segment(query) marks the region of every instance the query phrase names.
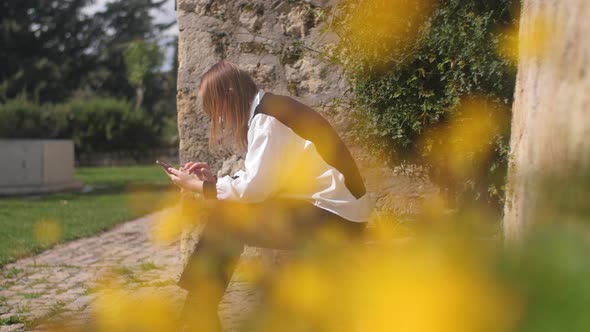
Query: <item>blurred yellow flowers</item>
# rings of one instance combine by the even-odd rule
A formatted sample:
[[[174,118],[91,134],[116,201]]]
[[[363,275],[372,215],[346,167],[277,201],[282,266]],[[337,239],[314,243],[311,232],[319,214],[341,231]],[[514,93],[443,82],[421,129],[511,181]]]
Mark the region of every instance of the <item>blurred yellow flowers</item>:
[[[40,244],[45,246],[53,244],[59,241],[62,235],[62,228],[60,224],[55,219],[49,218],[42,218],[34,225],[33,230],[34,237],[36,241]]]
[[[202,199],[195,199],[188,193],[183,194],[181,199],[176,193],[170,192],[166,198],[162,201],[162,206],[173,206],[157,214],[151,229],[150,239],[157,245],[167,245],[177,241],[184,230],[192,228],[204,222],[203,215],[203,203]],[[174,201],[177,205],[171,205]]]
[[[101,332],[132,331],[156,332],[167,331],[176,331],[177,327],[178,311],[169,298],[163,294],[128,290],[118,287],[101,289],[96,299],[93,303],[93,315],[96,322],[96,330]]]
[[[435,7],[436,1],[426,0],[366,0],[364,1],[344,1],[342,7],[346,12],[343,22],[339,23],[340,32],[339,36],[345,40],[349,52],[357,57],[363,58],[367,64],[376,68],[388,64],[391,60],[407,53],[412,43],[416,38],[422,25]]]
[[[552,15],[548,13],[538,13],[530,17],[525,21],[513,25],[500,31],[502,38],[498,48],[499,54],[515,63],[520,59],[527,60],[547,54],[547,52],[554,51],[552,47],[555,43],[556,38],[558,38],[558,32],[551,27],[560,25],[550,25]]]
[[[519,317],[519,301],[498,281],[474,248],[462,243],[445,244],[416,240],[395,248],[378,246],[354,247],[325,256],[308,256],[285,265],[278,273],[270,290],[267,306],[259,310],[254,331],[299,331],[303,329],[318,331],[354,331],[455,332],[510,331]]]
[[[509,124],[509,112],[506,105],[478,96],[471,96],[462,99],[446,123],[427,131],[421,139],[420,147],[431,163],[444,168],[452,177],[467,178],[478,169],[480,163],[488,158],[493,151],[494,145],[494,136],[504,132]]]

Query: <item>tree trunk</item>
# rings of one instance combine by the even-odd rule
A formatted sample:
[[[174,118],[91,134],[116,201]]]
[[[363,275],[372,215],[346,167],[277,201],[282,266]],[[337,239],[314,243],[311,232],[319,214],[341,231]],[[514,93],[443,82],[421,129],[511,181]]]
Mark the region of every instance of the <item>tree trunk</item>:
[[[588,161],[590,146],[590,77],[588,71],[590,67],[590,38],[586,35],[590,28],[590,0],[524,0],[520,25],[519,65],[513,112],[511,146],[511,159],[509,164],[504,223],[505,238],[509,241],[519,240],[525,231],[540,218],[539,214],[542,179],[546,176],[575,171]]]
[[[145,88],[143,82],[144,81],[140,81],[136,87],[136,96],[135,111],[139,111],[143,101],[144,96],[144,92]]]

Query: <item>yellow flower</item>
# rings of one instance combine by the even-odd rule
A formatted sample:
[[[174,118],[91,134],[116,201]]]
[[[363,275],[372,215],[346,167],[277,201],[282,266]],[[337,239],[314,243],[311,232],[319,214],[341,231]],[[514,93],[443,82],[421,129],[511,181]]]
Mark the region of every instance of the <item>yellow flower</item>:
[[[53,244],[59,241],[61,237],[62,233],[61,225],[54,219],[50,218],[42,218],[34,225],[33,230],[34,237],[36,241],[45,246]]]

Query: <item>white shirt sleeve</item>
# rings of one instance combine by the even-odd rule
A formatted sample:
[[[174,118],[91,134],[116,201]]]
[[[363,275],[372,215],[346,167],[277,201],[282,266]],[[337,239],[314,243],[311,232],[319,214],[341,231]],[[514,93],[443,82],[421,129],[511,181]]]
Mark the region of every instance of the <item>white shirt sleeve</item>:
[[[286,127],[279,124],[277,120],[269,116],[262,114],[257,114],[253,119],[248,132],[248,145],[245,158],[244,171],[235,174],[239,176],[235,179],[230,176],[225,176],[217,180],[216,186],[217,200],[227,200],[253,203],[262,201],[276,193],[279,188],[279,164],[281,161],[281,156],[284,151],[285,141],[288,137],[288,133],[283,132]]]

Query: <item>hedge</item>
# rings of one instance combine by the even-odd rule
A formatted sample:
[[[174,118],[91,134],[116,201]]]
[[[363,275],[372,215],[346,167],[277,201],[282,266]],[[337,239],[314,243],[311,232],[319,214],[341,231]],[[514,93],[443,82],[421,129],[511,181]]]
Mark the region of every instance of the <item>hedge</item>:
[[[142,111],[134,111],[132,105],[126,101],[109,98],[94,98],[87,100],[76,100],[63,104],[47,104],[39,105],[23,99],[16,99],[0,105],[0,138],[40,139],[67,138],[74,141],[77,153],[120,151],[142,151],[160,145],[160,135],[151,118]]]

